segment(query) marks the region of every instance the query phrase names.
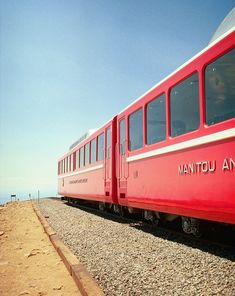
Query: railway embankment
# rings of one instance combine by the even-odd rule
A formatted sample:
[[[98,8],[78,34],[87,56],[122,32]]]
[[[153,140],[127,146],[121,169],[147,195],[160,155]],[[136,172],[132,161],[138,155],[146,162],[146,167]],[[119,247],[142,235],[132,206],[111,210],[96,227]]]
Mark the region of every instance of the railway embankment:
[[[32,207],[31,202],[27,201],[25,202],[12,202],[0,207],[0,295],[5,296],[21,296],[25,295],[36,296],[57,296],[62,295],[73,296],[77,296],[81,295],[74,281],[67,271],[62,261],[52,245],[48,237],[45,233]]]
[[[174,234],[160,229],[153,233],[149,231],[147,227],[125,220],[121,222],[111,218],[106,218],[101,215],[92,213],[89,211],[70,206],[58,200],[41,200],[38,206],[49,223],[55,230],[57,234],[79,259],[97,281],[105,293],[110,296],[131,295],[147,295],[151,296],[164,295],[223,295],[230,296],[235,295],[235,254],[229,249],[225,249],[221,246],[212,245],[202,242]]]

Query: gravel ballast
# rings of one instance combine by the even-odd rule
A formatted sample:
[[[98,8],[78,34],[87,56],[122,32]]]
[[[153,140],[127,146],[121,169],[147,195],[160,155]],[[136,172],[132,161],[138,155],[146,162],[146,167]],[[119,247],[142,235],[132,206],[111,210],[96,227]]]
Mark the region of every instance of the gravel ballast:
[[[37,205],[43,214],[49,216],[48,221],[60,237],[70,248],[96,280],[107,296],[134,295],[151,295],[191,295],[222,295],[235,296],[235,254],[222,248],[203,244],[199,242],[191,243],[189,239],[179,238],[161,230],[154,234],[143,231],[133,223],[124,222],[120,223],[68,205],[58,200],[44,199]]]

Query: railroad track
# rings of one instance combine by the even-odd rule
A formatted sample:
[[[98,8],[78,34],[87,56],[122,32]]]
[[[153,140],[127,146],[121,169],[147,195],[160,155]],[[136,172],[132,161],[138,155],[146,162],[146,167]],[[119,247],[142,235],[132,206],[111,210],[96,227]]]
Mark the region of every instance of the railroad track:
[[[92,203],[82,201],[82,203],[75,203],[63,202],[70,206],[78,208],[85,211],[119,223],[129,224],[129,226],[151,234],[155,236],[161,237],[169,240],[176,241],[192,247],[197,247],[204,251],[208,251],[217,255],[221,249],[226,250],[233,256],[235,253],[235,230],[231,227],[223,225],[219,223],[214,223],[205,221],[205,225],[206,229],[201,237],[196,237],[190,234],[184,233],[181,228],[181,224],[179,221],[175,222],[166,222],[160,221],[158,225],[156,225],[145,220],[138,215],[132,215],[122,216],[115,213],[107,210],[103,211],[97,208],[97,206]]]
[[[192,236],[181,233],[177,224],[171,229],[160,223],[157,227],[149,224],[137,217],[122,217],[109,213],[101,212],[96,208],[90,208],[87,204],[70,206],[64,202],[46,199],[41,201],[39,205],[43,215],[47,215],[49,222],[63,241],[74,253],[94,277],[107,295],[117,296],[124,295],[146,295],[150,296],[173,295],[235,295],[235,251],[225,242],[213,242],[207,237],[199,239]]]

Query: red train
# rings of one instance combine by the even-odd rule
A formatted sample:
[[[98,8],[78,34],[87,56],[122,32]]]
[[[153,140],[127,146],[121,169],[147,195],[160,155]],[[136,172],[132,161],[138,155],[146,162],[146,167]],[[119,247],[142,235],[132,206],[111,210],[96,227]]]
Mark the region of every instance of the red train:
[[[121,213],[127,209],[130,213],[142,210],[146,219],[160,219],[173,220],[178,217],[182,216],[182,225],[185,232],[197,234],[200,219],[235,224],[235,26],[178,69],[122,111],[102,127],[79,142],[65,155],[58,161],[58,193],[66,198],[75,198],[97,201],[101,209],[107,207]]]

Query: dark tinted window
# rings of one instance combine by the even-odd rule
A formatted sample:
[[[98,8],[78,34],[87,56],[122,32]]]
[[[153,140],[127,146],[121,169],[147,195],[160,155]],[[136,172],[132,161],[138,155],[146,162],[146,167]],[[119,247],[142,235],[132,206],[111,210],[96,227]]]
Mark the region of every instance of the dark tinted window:
[[[97,162],[96,161],[96,139],[93,139],[91,142],[91,163]]]
[[[98,136],[98,161],[101,160],[103,160],[104,150],[104,133],[102,133],[102,134]]]
[[[230,119],[235,117],[235,49],[230,51],[230,52],[219,58],[208,66],[206,67],[205,76],[205,86],[206,108],[206,124],[210,125],[226,120]]]
[[[129,120],[129,149],[132,151],[141,148],[143,145],[143,113],[142,109],[140,109],[130,115]]]
[[[120,148],[120,153],[121,155],[125,154],[126,144],[126,128],[125,119],[122,119],[119,123],[119,141],[120,145],[119,150]]]
[[[110,126],[106,131],[106,158],[108,159],[110,158],[111,148],[111,131]]]
[[[84,147],[80,148],[80,158],[79,156],[80,162],[80,168],[84,166]]]
[[[165,95],[161,95],[147,105],[146,119],[147,121],[147,143],[148,145],[159,142],[165,140],[166,136],[166,104]]]
[[[198,74],[196,73],[191,76],[179,84],[172,88],[170,95],[171,132],[171,136],[173,137],[190,132],[196,130],[199,126],[200,117],[199,114],[199,87]]]
[[[90,144],[91,143],[89,143],[85,145],[85,166],[89,164],[90,161],[89,160],[90,148],[89,150],[90,146],[89,148]]]

